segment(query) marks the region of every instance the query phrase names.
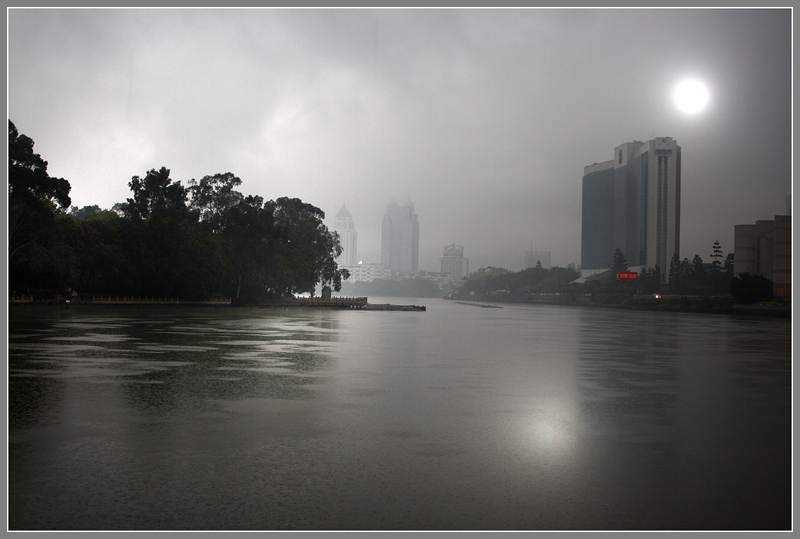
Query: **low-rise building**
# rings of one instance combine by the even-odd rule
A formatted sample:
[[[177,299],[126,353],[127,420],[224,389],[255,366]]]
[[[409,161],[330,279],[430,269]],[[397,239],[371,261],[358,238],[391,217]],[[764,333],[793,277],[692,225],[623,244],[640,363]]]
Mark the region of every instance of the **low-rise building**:
[[[776,215],[774,220],[758,220],[755,224],[739,225],[734,226],[734,276],[746,273],[761,275],[773,280],[775,296],[791,296],[791,216],[785,215]]]
[[[376,279],[390,279],[392,275],[390,269],[380,264],[373,264],[375,263],[365,264],[360,262],[358,265],[351,265],[339,266],[343,269],[347,269],[350,275],[346,281],[351,283],[359,281],[370,282]]]

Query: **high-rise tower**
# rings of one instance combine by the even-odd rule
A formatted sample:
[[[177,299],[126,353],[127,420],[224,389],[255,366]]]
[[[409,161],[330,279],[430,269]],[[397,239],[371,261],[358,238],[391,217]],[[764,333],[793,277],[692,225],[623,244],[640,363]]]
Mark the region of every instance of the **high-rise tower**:
[[[679,254],[680,220],[681,149],[672,137],[660,137],[646,142],[636,141],[625,143],[615,148],[613,160],[586,166],[584,170],[583,187],[581,264],[582,276],[587,277],[611,268],[613,254],[618,247],[625,256],[627,264],[634,271],[658,266],[663,278],[668,274],[670,262],[674,254]]]
[[[410,200],[403,205],[399,205],[393,200],[389,205],[382,224],[382,238],[381,263],[393,273],[418,272],[419,239],[419,223],[413,205]]]
[[[357,264],[357,235],[352,216],[344,204],[335,217],[334,230],[338,233],[341,245],[343,249],[341,254],[337,259],[337,264],[341,266],[352,266]]]

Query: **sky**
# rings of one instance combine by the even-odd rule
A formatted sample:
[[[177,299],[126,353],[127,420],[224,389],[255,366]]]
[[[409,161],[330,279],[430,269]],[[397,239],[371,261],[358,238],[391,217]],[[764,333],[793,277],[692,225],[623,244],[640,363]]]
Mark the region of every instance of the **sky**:
[[[109,208],[131,196],[128,181],[163,166],[181,183],[228,171],[242,179],[241,192],[270,199],[297,197],[324,210],[329,229],[343,203],[352,215],[358,235],[358,258],[365,263],[380,263],[381,223],[389,202],[413,201],[420,223],[420,270],[438,271],[444,245],[461,244],[472,271],[489,266],[521,271],[526,250],[551,251],[553,266],[580,265],[583,167],[612,159],[615,145],[670,135],[682,148],[681,259],[699,255],[708,263],[716,239],[725,253],[733,252],[734,226],[787,213],[786,197],[792,193],[791,10],[785,9],[8,9],[8,116],[48,163],[48,174],[69,180],[73,205]],[[673,103],[674,87],[686,78],[701,81],[708,90],[708,103],[699,113],[686,114]]]

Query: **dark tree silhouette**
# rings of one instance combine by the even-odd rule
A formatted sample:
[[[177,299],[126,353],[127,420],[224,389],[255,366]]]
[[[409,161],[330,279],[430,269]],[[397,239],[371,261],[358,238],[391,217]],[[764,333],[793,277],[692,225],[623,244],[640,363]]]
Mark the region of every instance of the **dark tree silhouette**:
[[[627,262],[623,253],[619,247],[614,252],[612,260],[612,269],[615,275],[612,277],[616,279],[616,272],[623,272],[628,270]]]
[[[55,214],[67,209],[71,203],[69,195],[71,187],[67,180],[49,176],[47,172],[48,163],[33,151],[34,141],[25,135],[19,133],[13,122],[9,119],[9,143],[8,194],[9,260],[20,254],[25,250],[46,250],[53,240]]]
[[[744,273],[733,277],[731,283],[731,291],[737,302],[744,304],[751,304],[770,299],[773,297],[773,282],[769,279],[761,275]]]

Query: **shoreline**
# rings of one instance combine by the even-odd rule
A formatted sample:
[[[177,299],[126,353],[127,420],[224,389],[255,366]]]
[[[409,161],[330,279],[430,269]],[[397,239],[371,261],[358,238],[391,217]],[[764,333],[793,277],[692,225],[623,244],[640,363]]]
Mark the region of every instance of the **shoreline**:
[[[624,304],[598,303],[586,301],[564,301],[518,300],[494,298],[489,299],[475,298],[469,299],[473,304],[484,303],[489,307],[489,302],[510,304],[599,308],[634,311],[656,311],[701,314],[732,315],[749,315],[782,318],[791,318],[792,310],[791,304],[787,306],[730,304],[698,305],[694,301],[687,306],[680,306],[680,297],[664,296],[659,300]],[[457,298],[443,298],[456,303],[463,303]]]
[[[669,296],[656,300],[624,304],[598,303],[586,301],[557,301],[525,300],[470,298],[468,302],[457,298],[441,297],[445,301],[481,308],[502,308],[501,304],[510,304],[579,307],[634,311],[653,311],[741,316],[745,315],[778,318],[792,318],[792,305],[783,306],[769,305],[748,305],[718,302],[714,304],[699,305],[697,301],[682,306],[678,297]],[[144,303],[118,303],[83,301],[61,301],[9,302],[8,311],[21,310],[55,308],[67,309],[100,308],[120,307],[125,308],[154,308],[175,307],[179,308],[248,309],[323,309],[381,311],[426,311],[426,305],[417,305],[382,303],[369,303],[366,298],[360,298],[357,305],[350,302],[320,301],[321,298],[314,298],[315,301],[286,301],[273,303],[236,305],[231,303],[178,301]]]

